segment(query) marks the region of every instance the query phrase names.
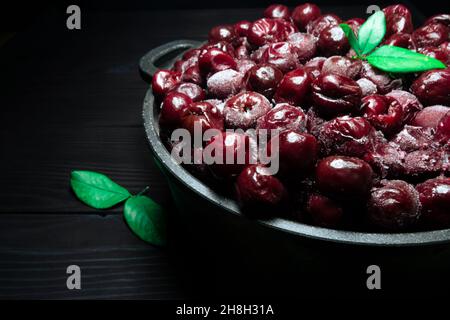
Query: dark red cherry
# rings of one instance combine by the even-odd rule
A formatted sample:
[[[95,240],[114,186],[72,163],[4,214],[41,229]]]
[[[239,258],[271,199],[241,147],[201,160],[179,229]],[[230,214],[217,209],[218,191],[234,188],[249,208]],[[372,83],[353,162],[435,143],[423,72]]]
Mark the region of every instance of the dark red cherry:
[[[204,150],[204,160],[209,166],[214,175],[221,178],[230,178],[237,175],[251,162],[252,158],[251,144],[249,136],[247,135],[235,132],[221,132],[223,133],[213,137],[210,142],[208,142]]]
[[[323,56],[341,55],[346,54],[350,47],[348,40],[342,28],[338,25],[333,25],[326,28],[320,32],[318,42],[317,44],[318,50]]]
[[[309,3],[304,3],[304,4],[297,6],[293,11],[291,16],[298,29],[301,31],[305,31],[308,24],[309,23],[314,20],[320,17],[321,13],[320,9],[317,5]]]
[[[297,52],[296,48],[288,42],[279,42],[270,44],[263,54],[261,58],[261,62],[270,64],[276,67],[284,73],[285,73],[297,68],[299,65],[298,59]]]
[[[436,23],[440,23],[448,27],[450,27],[450,14],[439,14],[435,15],[426,20],[426,21],[424,25]]]
[[[450,69],[445,69],[443,70],[434,70],[428,71],[424,73],[418,78],[414,81],[411,87],[412,91],[424,105],[434,105],[438,104],[450,106]]]
[[[164,99],[161,108],[159,119],[160,126],[164,129],[172,129],[180,127],[182,122],[182,117],[185,111],[189,106],[193,100],[186,95],[178,92],[168,93]]]
[[[193,48],[188,50],[182,55],[183,60],[187,60],[191,58],[198,58],[201,52],[201,49],[197,48]]]
[[[233,26],[229,25],[219,25],[214,27],[210,30],[208,38],[211,43],[222,41],[230,42],[234,40],[236,36]]]
[[[318,137],[320,144],[322,154],[329,155],[336,154],[361,157],[367,152],[372,149],[374,138],[374,130],[370,123],[365,119],[361,117],[355,117],[343,116],[334,119],[323,124],[318,131]]]
[[[216,98],[223,99],[235,94],[241,91],[244,87],[243,82],[243,74],[231,69],[227,69],[222,71],[217,72],[210,76],[207,81],[207,87],[210,95]]]
[[[310,92],[311,82],[310,78],[307,72],[303,68],[299,68],[285,74],[278,87],[275,94],[274,99],[278,104],[282,102],[297,106],[301,106],[305,103],[309,93]]]
[[[290,18],[290,12],[288,7],[284,5],[280,4],[273,4],[269,6],[264,10],[264,16],[265,18],[284,19],[286,20]]]
[[[378,91],[377,86],[370,80],[366,78],[361,78],[356,81],[357,83],[360,87],[362,92],[362,96],[364,97],[369,95],[376,94]]]
[[[411,152],[420,149],[425,149],[430,147],[433,142],[433,132],[430,128],[426,128],[407,125],[405,125],[403,129],[392,138],[391,141],[398,145],[400,149],[407,152]]]
[[[204,90],[198,85],[193,83],[186,82],[184,83],[180,83],[174,87],[171,91],[172,92],[176,92],[183,93],[190,97],[194,102],[200,101],[205,99],[206,95]]]
[[[322,31],[331,26],[337,26],[341,23],[341,19],[337,16],[333,14],[325,14],[312,21],[308,23],[307,28],[307,33],[311,34],[316,37],[319,37],[322,32]]]
[[[246,85],[246,89],[250,91],[254,91],[262,94],[268,98],[271,99],[279,83],[283,77],[283,73],[275,66],[270,64],[261,64],[253,67],[246,73],[245,79]]]
[[[383,9],[386,17],[386,37],[390,36],[397,33],[412,33],[413,31],[412,17],[410,12],[408,8],[400,4],[392,5],[387,7]]]
[[[420,48],[431,46],[438,46],[449,39],[449,27],[439,23],[431,23],[433,24],[428,24],[421,27],[415,30],[412,35],[415,44]]]
[[[317,39],[313,36],[309,34],[305,33],[301,33],[297,32],[292,34],[288,36],[287,41],[295,47],[297,56],[300,63],[304,63],[310,59],[316,54],[317,46]]]
[[[407,153],[402,150],[394,143],[383,142],[375,144],[373,150],[369,151],[363,156],[363,160],[369,163],[379,176],[383,178],[390,177],[398,177],[404,174],[405,170],[403,162]]]
[[[382,180],[379,185],[372,188],[368,204],[368,217],[370,222],[381,229],[389,231],[402,231],[407,229],[416,224],[420,215],[420,205],[418,193],[412,185],[400,180]]]
[[[312,82],[312,99],[315,105],[321,114],[327,117],[332,117],[356,111],[360,103],[362,94],[361,89],[357,83],[350,78],[336,74],[322,74]]]
[[[229,69],[236,69],[236,63],[233,57],[221,50],[216,48],[212,48],[204,51],[199,58],[199,68],[203,75]]]
[[[202,85],[203,81],[204,81],[199,68],[198,65],[195,65],[185,70],[185,71],[182,76],[182,81],[194,83],[198,85]]]
[[[395,98],[375,94],[364,97],[361,102],[361,111],[364,117],[377,129],[381,131],[386,135],[390,135],[396,132],[400,129],[403,122],[403,109],[399,102]]]
[[[223,112],[225,119],[225,126],[228,128],[239,128],[244,129],[254,128],[258,119],[265,114],[271,109],[271,105],[267,98],[257,92],[253,92],[242,92],[228,99],[225,103]]]
[[[259,132],[263,129],[267,130],[267,133],[270,134],[270,130],[276,130],[281,131],[285,130],[290,129],[302,132],[306,132],[306,127],[307,121],[306,116],[302,109],[285,103],[280,103],[282,104],[277,104],[274,108],[270,110],[264,115],[258,119],[256,128]]]
[[[248,41],[253,45],[259,47],[269,43],[284,41],[287,37],[286,33],[286,29],[285,25],[281,23],[282,20],[266,18],[261,19],[257,20],[252,24],[248,33]]]
[[[443,151],[430,148],[427,149],[417,150],[409,153],[405,156],[404,165],[407,175],[411,178],[422,179],[427,177],[431,177],[439,175],[443,170],[443,162],[445,154]]]
[[[358,78],[362,67],[361,60],[351,59],[346,57],[340,56],[332,56],[327,59],[323,64],[322,71],[324,74],[328,73],[332,73],[341,75],[350,78],[354,79]]]
[[[177,85],[181,80],[181,74],[178,72],[167,70],[159,70],[153,75],[152,82],[152,87],[153,93],[157,96],[161,97],[165,95]]]
[[[281,204],[286,197],[286,191],[284,185],[275,176],[271,175],[270,170],[262,165],[257,164],[255,165],[251,165],[246,167],[237,178],[235,187],[238,200],[245,209],[250,211],[245,211],[245,213],[257,217],[265,216],[268,214],[275,215],[277,211],[269,211],[270,209],[274,209],[274,207]]]
[[[446,114],[450,112],[450,107],[439,105],[434,106],[430,106],[424,109],[417,113],[413,120],[411,121],[411,125],[426,128],[438,129],[437,128],[440,122]]]
[[[250,21],[243,20],[238,22],[234,25],[234,30],[236,35],[240,37],[247,37],[248,33],[249,30],[252,24]]]
[[[317,187],[323,192],[327,194],[345,198],[350,197],[359,197],[367,195],[372,187],[373,173],[369,164],[358,158],[342,156],[330,156],[319,161],[316,170],[316,177]]]
[[[191,134],[193,139],[195,133],[201,134],[205,131],[209,129],[216,129],[223,132],[224,124],[223,117],[219,110],[209,102],[201,101],[203,102],[196,102],[192,103],[185,109],[181,118],[181,127],[188,130]],[[199,130],[197,133],[195,130],[196,126]]]
[[[365,21],[364,19],[360,18],[353,18],[346,21],[346,24],[348,24],[354,32],[356,34],[358,34],[359,29],[361,26]]]
[[[336,228],[341,224],[343,217],[344,212],[342,207],[336,202],[328,197],[316,193],[312,193],[314,194],[310,194],[307,200],[306,211],[313,224],[324,227],[331,228]]]
[[[422,205],[422,214],[421,219],[426,225],[437,228],[444,228],[450,226],[450,178],[441,176],[433,179],[428,180],[416,186],[416,190],[418,191],[420,201]]]
[[[395,33],[385,40],[384,44],[386,45],[390,45],[404,48],[412,50],[416,50],[416,46],[411,35],[412,34],[404,33]]]
[[[279,133],[270,140],[268,144],[268,155],[278,155],[279,163],[279,173],[285,176],[294,174],[296,175],[305,176],[309,174],[314,168],[318,153],[318,146],[316,138],[310,134],[289,129]]]

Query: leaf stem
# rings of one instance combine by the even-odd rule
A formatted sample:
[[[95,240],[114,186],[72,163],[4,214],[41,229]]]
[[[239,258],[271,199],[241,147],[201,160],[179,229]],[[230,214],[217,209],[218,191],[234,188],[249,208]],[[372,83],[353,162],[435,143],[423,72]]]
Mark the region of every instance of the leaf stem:
[[[138,193],[137,196],[141,196],[142,195],[148,191],[150,187],[148,186],[146,186],[143,190]]]

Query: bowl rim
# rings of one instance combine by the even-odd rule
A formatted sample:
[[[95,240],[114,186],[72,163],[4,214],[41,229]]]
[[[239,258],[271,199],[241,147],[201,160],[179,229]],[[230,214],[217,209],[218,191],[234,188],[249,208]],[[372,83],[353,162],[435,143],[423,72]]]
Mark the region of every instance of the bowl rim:
[[[279,230],[300,236],[313,239],[347,244],[375,246],[387,246],[391,247],[400,246],[409,246],[426,245],[450,242],[450,229],[417,232],[401,233],[371,233],[331,229],[322,227],[314,226],[281,218],[275,218],[267,220],[253,220],[257,223]],[[143,118],[146,135],[153,153],[168,172],[186,187],[201,197],[232,214],[243,216],[237,202],[214,191],[204,183],[191,174],[184,168],[175,162],[171,155],[162,142],[159,136],[159,129],[156,116],[157,115],[155,101],[151,88],[147,90],[143,105]]]

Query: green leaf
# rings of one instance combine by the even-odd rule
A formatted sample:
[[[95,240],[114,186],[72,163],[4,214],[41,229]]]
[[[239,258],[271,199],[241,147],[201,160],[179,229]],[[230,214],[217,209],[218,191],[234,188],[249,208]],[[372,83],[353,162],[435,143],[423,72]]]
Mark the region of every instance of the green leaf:
[[[343,23],[344,24],[340,24],[340,26],[343,30],[348,40],[350,45],[359,57],[360,54],[361,56],[361,50],[360,50],[357,38],[351,27],[347,24]]]
[[[71,186],[75,194],[81,201],[90,206],[97,209],[104,209],[109,208],[123,201],[132,195],[124,188],[114,182],[106,176],[97,172],[87,171],[73,171],[71,174]]]
[[[446,65],[440,61],[431,57],[399,47],[393,46],[382,46],[367,57],[367,61],[372,65],[381,70],[388,72],[398,73],[419,72],[434,69],[442,69],[446,68]]]
[[[165,216],[163,208],[158,204],[146,196],[133,196],[126,201],[124,211],[124,218],[131,230],[141,239],[149,243],[156,245],[165,245],[166,229]]]
[[[380,44],[384,37],[386,32],[386,22],[385,15],[383,11],[378,11],[370,16],[364,24],[359,28],[358,35],[358,45],[361,50],[361,54],[368,54]]]

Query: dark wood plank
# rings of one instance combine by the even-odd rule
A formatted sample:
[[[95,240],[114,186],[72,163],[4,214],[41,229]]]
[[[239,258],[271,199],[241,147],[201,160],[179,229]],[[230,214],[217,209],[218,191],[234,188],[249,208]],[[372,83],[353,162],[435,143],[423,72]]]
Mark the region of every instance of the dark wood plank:
[[[0,298],[100,298],[104,299],[123,298],[138,298],[159,299],[180,297],[179,285],[175,277],[165,250],[149,245],[138,239],[130,232],[121,216],[107,216],[76,214],[62,214],[54,215],[5,214],[0,216]],[[81,267],[81,290],[68,290],[66,286],[66,269],[71,263]]]

